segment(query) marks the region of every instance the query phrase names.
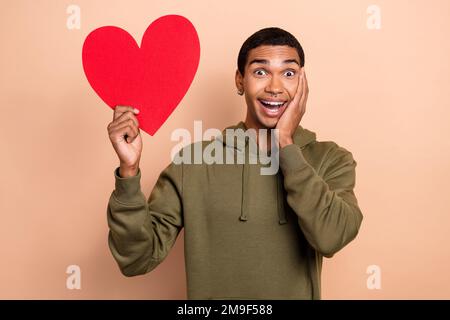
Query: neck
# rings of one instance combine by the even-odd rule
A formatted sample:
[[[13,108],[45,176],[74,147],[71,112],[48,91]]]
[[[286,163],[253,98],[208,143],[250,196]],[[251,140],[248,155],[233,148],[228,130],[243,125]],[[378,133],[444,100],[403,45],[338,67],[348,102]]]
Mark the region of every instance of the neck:
[[[247,114],[246,120],[244,121],[245,129],[246,130],[250,129],[254,129],[256,131],[257,145],[260,147],[264,147],[260,145],[259,136],[260,138],[259,131],[260,129],[264,129],[267,130],[267,138],[266,145],[268,150],[271,150],[271,136],[272,132],[270,129],[255,121]]]

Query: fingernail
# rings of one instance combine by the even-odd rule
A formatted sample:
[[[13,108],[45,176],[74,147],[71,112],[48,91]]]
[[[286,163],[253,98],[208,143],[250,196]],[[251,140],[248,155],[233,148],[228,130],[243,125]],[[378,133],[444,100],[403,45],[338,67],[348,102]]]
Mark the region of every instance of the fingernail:
[[[139,110],[135,108],[134,109],[134,113],[139,113]]]

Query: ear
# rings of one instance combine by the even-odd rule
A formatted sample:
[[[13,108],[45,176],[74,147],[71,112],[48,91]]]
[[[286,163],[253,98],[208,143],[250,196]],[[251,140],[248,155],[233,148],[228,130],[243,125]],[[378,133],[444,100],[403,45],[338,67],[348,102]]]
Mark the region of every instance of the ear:
[[[236,87],[238,92],[244,92],[243,77],[238,69],[236,71],[235,77],[235,81]]]

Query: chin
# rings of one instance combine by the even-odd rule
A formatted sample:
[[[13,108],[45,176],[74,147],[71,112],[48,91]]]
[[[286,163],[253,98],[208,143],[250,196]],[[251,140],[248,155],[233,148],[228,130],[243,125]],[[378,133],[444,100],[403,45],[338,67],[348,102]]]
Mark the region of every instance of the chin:
[[[269,129],[273,129],[275,128],[277,124],[279,119],[267,118],[263,118],[260,122],[263,126],[264,128]]]

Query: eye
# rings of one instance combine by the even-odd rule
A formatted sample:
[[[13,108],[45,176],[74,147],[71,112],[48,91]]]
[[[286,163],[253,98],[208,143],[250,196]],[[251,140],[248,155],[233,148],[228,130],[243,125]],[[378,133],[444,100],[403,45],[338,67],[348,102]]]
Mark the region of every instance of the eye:
[[[295,71],[289,70],[285,72],[285,76],[286,75],[289,77],[293,77],[295,75]]]
[[[261,69],[258,69],[254,71],[254,74],[258,76],[263,76],[267,74],[265,70]]]

